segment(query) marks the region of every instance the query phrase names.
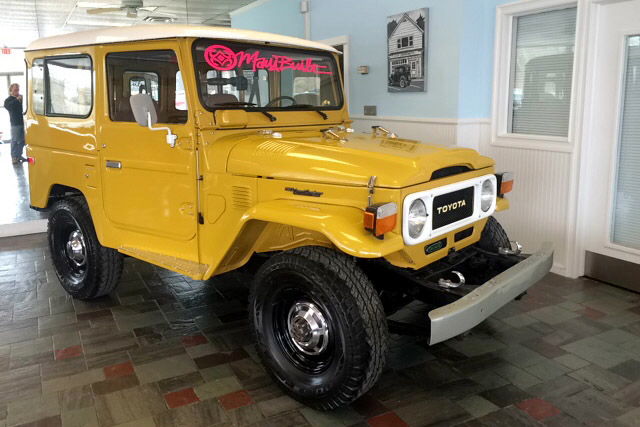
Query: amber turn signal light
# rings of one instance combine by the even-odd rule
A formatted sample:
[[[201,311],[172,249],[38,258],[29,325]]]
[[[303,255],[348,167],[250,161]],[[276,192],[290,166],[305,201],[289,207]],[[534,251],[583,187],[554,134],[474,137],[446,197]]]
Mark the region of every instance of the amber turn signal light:
[[[505,193],[511,192],[513,188],[514,178],[514,174],[511,172],[504,172],[502,173],[497,173],[496,176],[497,180],[498,192],[499,197],[503,197]]]
[[[366,208],[364,215],[364,228],[367,230],[372,232],[377,238],[382,238],[383,234],[392,230],[395,228],[397,221],[397,212],[398,212],[396,203],[391,202],[389,203],[380,203],[371,205]]]

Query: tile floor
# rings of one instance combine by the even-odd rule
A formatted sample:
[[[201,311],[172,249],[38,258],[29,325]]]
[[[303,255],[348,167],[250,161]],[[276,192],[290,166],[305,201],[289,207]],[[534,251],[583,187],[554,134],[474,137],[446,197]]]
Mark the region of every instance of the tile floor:
[[[427,348],[423,340],[393,335],[387,368],[377,385],[353,405],[330,413],[316,412],[283,395],[258,363],[246,322],[247,274],[230,273],[203,284],[128,257],[123,280],[114,295],[91,302],[73,301],[66,296],[52,271],[44,234],[0,240],[0,427],[27,426],[275,426],[485,426],[640,426],[640,295],[584,279],[569,280],[551,274],[534,287],[525,299],[508,305],[466,337]],[[399,318],[425,315],[421,304],[414,304],[394,316]]]
[[[28,166],[26,163],[15,165],[11,163],[10,147],[9,143],[0,144],[0,224],[6,224],[19,223],[47,218],[45,213],[35,211],[30,208],[28,173]]]

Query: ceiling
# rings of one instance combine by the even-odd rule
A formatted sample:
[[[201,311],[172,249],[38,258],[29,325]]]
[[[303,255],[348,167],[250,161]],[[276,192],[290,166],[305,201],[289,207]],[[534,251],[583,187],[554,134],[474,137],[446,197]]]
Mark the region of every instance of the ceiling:
[[[88,1],[68,0],[0,0],[0,38],[0,46],[15,48],[23,48],[37,38],[78,31],[116,26],[144,25],[149,16],[160,18],[171,18],[173,23],[224,26],[230,26],[230,12],[256,0],[92,0]],[[127,17],[127,10],[117,10],[96,14],[86,13],[90,8],[103,8],[110,5],[134,4],[143,3],[146,8],[156,7],[153,11],[138,10],[136,17]]]

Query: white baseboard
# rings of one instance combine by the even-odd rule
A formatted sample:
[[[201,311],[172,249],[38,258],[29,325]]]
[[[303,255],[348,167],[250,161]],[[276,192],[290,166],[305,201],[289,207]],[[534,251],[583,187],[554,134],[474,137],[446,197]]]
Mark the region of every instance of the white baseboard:
[[[36,220],[19,223],[5,224],[0,224],[0,238],[40,233],[47,232],[47,221],[45,218],[40,220]]]
[[[563,265],[562,264],[554,263],[551,269],[551,272],[562,276],[566,276],[566,267]]]

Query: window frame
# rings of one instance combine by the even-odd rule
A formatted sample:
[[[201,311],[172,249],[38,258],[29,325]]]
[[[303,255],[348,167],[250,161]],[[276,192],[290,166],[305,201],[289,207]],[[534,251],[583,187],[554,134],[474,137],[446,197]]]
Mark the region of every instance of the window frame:
[[[24,61],[25,67],[25,74],[24,72],[25,80],[25,85],[23,99],[23,106],[22,113],[23,117],[28,113],[30,105],[29,100],[29,93],[30,87],[29,83],[30,77],[30,69],[26,57]]]
[[[105,98],[107,102],[106,106],[108,113],[108,117],[111,123],[117,124],[128,123],[136,123],[135,120],[129,121],[114,120],[111,114],[111,104],[112,84],[109,78],[109,67],[108,63],[109,55],[116,54],[122,54],[144,52],[154,52],[171,51],[175,55],[178,67],[178,71],[182,71],[182,64],[178,49],[174,46],[168,47],[157,47],[159,48],[132,50],[131,46],[126,46],[122,49],[114,50],[110,50],[104,53],[104,78],[106,82],[106,96]],[[187,91],[185,89],[185,98],[187,105],[187,110],[180,110],[176,109],[176,111],[186,111],[185,120],[178,122],[162,122],[158,121],[158,124],[175,125],[186,125],[190,120],[189,107]],[[159,86],[158,101],[153,101],[159,103],[163,100],[161,88],[162,88],[161,79],[162,76],[155,71],[149,71],[156,74],[159,78],[158,82]],[[127,70],[123,72],[141,72],[138,70]],[[172,105],[167,102],[167,106]],[[183,81],[184,84],[184,76]],[[175,104],[175,96],[174,101]]]
[[[44,64],[46,56],[34,58],[32,59],[30,68],[27,63],[27,73],[28,71],[26,82],[27,88],[25,91],[27,95],[28,100],[30,97],[31,102],[27,101],[29,105],[28,106],[31,110],[34,115],[41,116],[46,116],[46,103],[45,70],[45,66]],[[35,87],[33,83],[33,69],[36,65],[36,61],[42,61],[42,76],[43,104],[42,102],[43,111],[41,112],[36,111],[36,108],[34,100],[34,93],[29,91],[33,91]]]
[[[261,107],[255,106],[253,107],[245,106],[241,108],[236,108],[244,110],[248,113],[262,113],[263,111],[270,112],[274,111],[279,112],[314,111],[338,111],[344,108],[346,100],[345,89],[341,83],[340,69],[337,61],[333,53],[328,51],[314,51],[317,55],[325,56],[332,62],[337,77],[335,89],[336,94],[340,99],[340,103],[334,106],[314,106],[313,108]],[[196,61],[197,42],[205,40],[222,43],[228,43],[247,46],[282,48],[295,53],[309,53],[310,49],[266,44],[264,46],[243,40],[237,40],[219,39],[207,37],[201,37],[194,40],[191,45],[191,64],[196,83],[196,89],[198,93],[198,101],[201,107],[210,112],[214,113],[218,110],[225,110],[222,108],[214,108],[206,106],[197,82],[199,81],[198,71]]]
[[[494,50],[494,70],[492,96],[491,138],[490,145],[495,146],[559,152],[573,152],[575,148],[583,95],[582,91],[584,76],[584,59],[583,48],[586,28],[585,23],[584,8],[580,7],[579,0],[525,0],[519,2],[501,5],[496,8],[496,32]],[[568,137],[564,137],[514,133],[508,132],[512,98],[510,91],[514,71],[512,58],[515,53],[515,42],[516,18],[539,13],[576,7],[576,25],[571,90],[571,99],[569,109]]]
[[[90,54],[72,54],[68,55],[44,56],[44,90],[45,94],[44,99],[44,116],[49,117],[61,117],[85,119],[91,116],[94,110],[95,98],[94,67],[93,59]],[[78,115],[54,113],[49,113],[50,98],[49,81],[49,74],[48,63],[50,60],[69,59],[77,59],[79,58],[88,58],[90,63],[90,70],[91,91],[90,89],[91,97],[91,103],[89,111],[86,115]]]

